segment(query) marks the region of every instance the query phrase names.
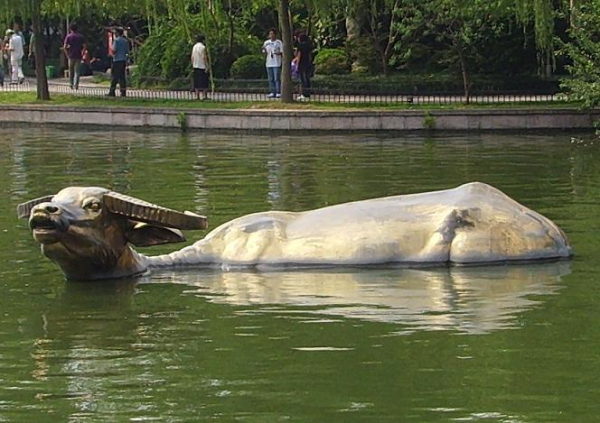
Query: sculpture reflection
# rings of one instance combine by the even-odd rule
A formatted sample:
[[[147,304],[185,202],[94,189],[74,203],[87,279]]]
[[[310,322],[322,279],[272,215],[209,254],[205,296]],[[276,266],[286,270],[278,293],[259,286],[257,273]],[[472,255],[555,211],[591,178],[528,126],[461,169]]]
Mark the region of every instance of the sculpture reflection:
[[[43,335],[35,340],[31,355],[33,367],[30,377],[44,386],[52,385],[54,389],[40,389],[35,395],[35,399],[45,406],[47,400],[62,401],[67,400],[71,407],[72,418],[96,414],[110,413],[118,407],[119,397],[114,398],[104,394],[110,385],[114,390],[116,383],[127,376],[127,366],[133,343],[142,336],[142,326],[137,315],[131,308],[136,289],[136,280],[127,278],[100,284],[87,284],[67,283],[58,300],[41,315]]]
[[[36,397],[44,407],[50,407],[50,400],[68,402],[72,417],[92,415],[110,419],[117,409],[121,415],[140,416],[140,404],[147,407],[167,401],[185,414],[187,404],[199,397],[220,411],[223,406],[217,393],[227,389],[242,395],[251,390],[255,396],[272,388],[271,382],[253,376],[246,369],[264,361],[255,348],[277,348],[280,361],[269,362],[270,370],[277,375],[288,362],[287,354],[295,347],[309,345],[315,333],[307,322],[328,326],[328,321],[354,319],[358,321],[391,323],[393,329],[402,334],[419,331],[454,331],[465,334],[480,334],[516,327],[517,315],[534,308],[563,287],[562,277],[570,273],[569,261],[515,266],[420,269],[331,270],[266,272],[222,272],[217,270],[157,272],[140,279],[128,279],[97,284],[67,283],[61,295],[43,314],[39,336],[34,343],[32,378],[40,385]],[[236,337],[240,327],[249,325],[249,313],[259,314],[255,341]],[[346,340],[359,334],[351,320],[350,324],[331,326],[325,331],[339,331]],[[294,339],[268,340],[281,334],[282,325],[295,334]],[[406,372],[403,377],[418,381],[418,372]],[[372,339],[356,339],[359,344],[372,345]],[[366,361],[373,349],[360,349]],[[422,343],[415,354],[421,354],[428,347]],[[253,354],[247,355],[248,345],[253,345]],[[151,417],[160,411],[148,409]],[[180,385],[179,379],[193,378]],[[292,316],[288,321],[274,318]]]
[[[364,271],[349,270],[341,272],[337,270],[262,272],[226,272],[209,270],[188,272],[164,272],[145,279],[144,283],[178,283],[192,286],[186,293],[207,298],[210,302],[237,305],[278,305],[282,307],[253,308],[249,313],[301,313],[362,319],[371,321],[406,324],[410,330],[453,330],[474,335],[513,327],[516,314],[529,310],[540,303],[536,296],[554,294],[562,287],[561,278],[571,272],[569,262],[560,261],[548,263],[504,266],[434,268],[428,269],[375,269]]]

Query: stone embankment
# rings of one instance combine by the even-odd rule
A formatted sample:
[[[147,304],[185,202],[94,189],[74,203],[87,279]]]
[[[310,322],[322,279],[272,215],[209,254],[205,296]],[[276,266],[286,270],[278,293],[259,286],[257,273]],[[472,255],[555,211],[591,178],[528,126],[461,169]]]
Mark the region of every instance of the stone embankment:
[[[444,110],[353,111],[273,110],[172,109],[112,107],[78,107],[64,106],[21,105],[17,106],[4,106],[0,114],[0,123],[55,124],[62,124],[89,127],[169,128],[195,130],[299,131],[417,131],[422,130],[445,131],[557,129],[589,129],[594,127],[594,122],[600,120],[600,110],[586,111],[570,108],[527,109],[523,108]]]

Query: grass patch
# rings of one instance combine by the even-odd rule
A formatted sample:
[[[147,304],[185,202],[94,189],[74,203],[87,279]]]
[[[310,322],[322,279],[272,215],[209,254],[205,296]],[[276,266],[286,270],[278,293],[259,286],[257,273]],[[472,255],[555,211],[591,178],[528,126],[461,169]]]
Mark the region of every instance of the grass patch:
[[[38,101],[34,92],[0,92],[0,105],[33,105],[85,107],[104,107],[111,108],[125,107],[179,109],[246,109],[269,110],[315,110],[348,111],[364,110],[379,111],[410,110],[459,110],[490,109],[514,109],[518,108],[543,109],[562,108],[566,107],[579,108],[581,103],[569,101],[559,102],[529,102],[486,104],[452,104],[446,105],[430,104],[420,105],[401,103],[386,104],[382,103],[341,103],[325,102],[295,103],[289,104],[273,101],[255,102],[247,101],[231,102],[184,100],[118,98],[92,97],[83,97],[68,95],[53,94],[51,101]]]
[[[105,87],[109,87],[111,83],[111,79],[109,77],[99,74],[94,74],[91,78],[91,82],[98,85]],[[82,79],[83,82],[86,79]]]

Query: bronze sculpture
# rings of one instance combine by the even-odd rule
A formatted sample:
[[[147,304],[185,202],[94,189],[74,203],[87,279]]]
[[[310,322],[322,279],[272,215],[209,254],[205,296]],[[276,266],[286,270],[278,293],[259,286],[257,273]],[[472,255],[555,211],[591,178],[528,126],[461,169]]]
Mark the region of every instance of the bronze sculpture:
[[[392,264],[417,265],[476,264],[509,261],[567,258],[573,253],[564,232],[550,220],[514,201],[500,191],[486,184],[474,182],[449,190],[374,199],[342,204],[304,212],[286,212],[272,211],[244,216],[222,225],[194,244],[170,254],[152,257],[141,255],[129,245],[146,246],[185,241],[179,230],[206,229],[206,218],[190,212],[181,213],[100,188],[67,188],[56,194],[18,205],[18,217],[28,218],[35,239],[42,244],[42,253],[58,264],[69,279],[89,280],[121,277],[141,273],[152,267],[195,265],[215,265],[225,268],[240,266],[294,266],[303,267],[326,266],[357,266]]]

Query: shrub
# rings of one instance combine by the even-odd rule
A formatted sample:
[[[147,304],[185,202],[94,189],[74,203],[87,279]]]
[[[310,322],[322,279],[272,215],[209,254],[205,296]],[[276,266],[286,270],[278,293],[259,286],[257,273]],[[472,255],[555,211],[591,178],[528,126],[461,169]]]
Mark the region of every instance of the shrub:
[[[265,58],[259,55],[247,55],[239,58],[231,65],[231,77],[235,79],[264,79],[266,75]]]
[[[168,21],[162,23],[144,42],[138,50],[135,59],[137,69],[131,81],[137,85],[150,85],[165,84],[169,86],[174,84],[179,85],[181,80],[189,79],[191,72],[190,56],[193,44],[189,39],[182,25],[177,25],[173,22]],[[224,37],[217,37],[207,33],[207,44],[210,54],[213,76],[217,78],[225,78],[229,76],[231,67],[236,58],[255,52],[260,52],[261,41],[255,37],[236,34],[232,51],[229,51],[228,40]]]
[[[191,73],[191,66],[190,57],[193,44],[188,39],[183,26],[177,26],[168,32],[168,41],[164,46],[160,60],[160,64],[162,69],[162,76],[168,84],[180,77],[188,77]]]
[[[316,73],[320,75],[336,75],[349,73],[350,69],[350,65],[345,50],[341,49],[321,49],[315,59]]]
[[[135,71],[131,74],[132,83],[139,86],[149,84],[153,81],[157,82],[163,79],[162,59],[168,38],[167,35],[170,32],[166,26],[160,26],[156,32],[145,40],[140,49],[138,49],[135,58],[135,62],[136,66]]]
[[[373,39],[369,37],[362,37],[347,43],[347,47],[352,64],[352,72],[355,73],[376,75],[382,73],[382,66],[381,59],[375,48]]]

